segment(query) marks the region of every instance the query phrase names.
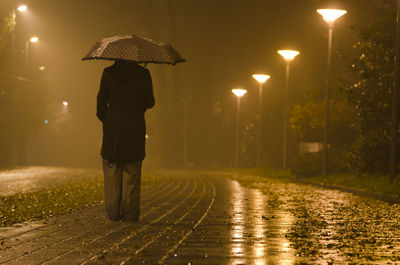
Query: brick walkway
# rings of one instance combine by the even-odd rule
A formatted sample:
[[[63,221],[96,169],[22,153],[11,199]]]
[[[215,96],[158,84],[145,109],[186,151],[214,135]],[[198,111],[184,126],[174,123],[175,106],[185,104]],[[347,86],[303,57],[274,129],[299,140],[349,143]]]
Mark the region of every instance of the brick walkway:
[[[105,218],[102,204],[74,214],[56,218],[47,223],[38,223],[3,231],[0,236],[4,238],[0,257],[0,264],[205,264],[219,264],[226,263],[239,264],[245,253],[247,260],[264,256],[264,244],[258,222],[262,222],[262,195],[259,191],[243,189],[237,182],[220,177],[202,176],[168,178],[151,188],[142,191],[142,213],[139,223],[110,222]],[[270,253],[276,256],[287,256],[287,251],[279,246],[286,245],[285,239],[277,237],[278,248],[270,247]],[[277,226],[277,234],[284,230],[285,224]],[[253,212],[251,222],[245,220],[248,216],[247,211]],[[245,223],[251,223],[251,227],[246,227]],[[250,251],[250,241],[253,245]]]

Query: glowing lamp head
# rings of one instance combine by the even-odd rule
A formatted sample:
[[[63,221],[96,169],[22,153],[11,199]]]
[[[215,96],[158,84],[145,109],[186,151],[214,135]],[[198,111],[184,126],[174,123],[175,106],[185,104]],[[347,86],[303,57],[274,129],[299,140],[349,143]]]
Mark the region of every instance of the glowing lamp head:
[[[332,9],[318,9],[317,11],[331,27],[336,20],[337,19],[347,13],[347,11],[346,10]]]
[[[270,80],[270,76],[269,75],[259,74],[253,74],[252,76],[255,80],[261,84],[265,83],[269,78]]]
[[[36,36],[32,36],[34,37],[31,37],[29,41],[32,43],[37,43],[39,40],[40,39]]]
[[[241,98],[240,97],[244,96],[247,92],[247,90],[243,89],[232,89],[232,93],[234,93],[237,97]]]
[[[300,52],[295,50],[278,50],[277,52],[288,62],[292,61],[299,53],[300,55]]]
[[[28,7],[25,5],[19,5],[17,8],[17,9],[19,12],[23,12],[27,11]]]
[[[62,105],[66,107],[70,105],[69,104],[67,101],[63,101],[62,104],[64,104]]]
[[[40,66],[37,68],[41,71],[42,71],[46,70],[46,67],[44,66]]]

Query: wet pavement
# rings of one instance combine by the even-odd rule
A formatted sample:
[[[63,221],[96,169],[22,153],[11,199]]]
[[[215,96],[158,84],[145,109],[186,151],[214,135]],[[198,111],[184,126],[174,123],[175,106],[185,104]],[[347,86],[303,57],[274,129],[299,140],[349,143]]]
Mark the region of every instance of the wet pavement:
[[[141,217],[138,223],[111,222],[105,218],[102,204],[80,212],[52,219],[46,223],[42,222],[0,230],[0,264],[210,264],[343,264],[354,263],[373,264],[400,263],[400,207],[396,204],[391,205],[371,198],[358,196],[348,193],[288,182],[268,181],[253,184],[257,189],[244,188],[236,181],[223,177],[219,173],[177,172],[167,177],[162,178],[157,184],[143,188]]]

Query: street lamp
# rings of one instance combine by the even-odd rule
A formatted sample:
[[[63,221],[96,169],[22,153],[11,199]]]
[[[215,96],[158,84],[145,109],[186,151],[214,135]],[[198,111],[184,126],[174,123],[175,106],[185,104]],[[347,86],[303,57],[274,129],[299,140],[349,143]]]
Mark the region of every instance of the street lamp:
[[[17,8],[17,9],[19,12],[23,12],[27,11],[28,7],[27,6],[23,4],[24,5],[19,5]]]
[[[39,39],[37,36],[33,36],[28,40],[32,43],[37,43]]]
[[[261,74],[253,74],[252,76],[259,84],[259,92],[258,109],[258,113],[257,132],[257,141],[256,166],[259,167],[260,165],[260,149],[261,127],[262,104],[262,91],[263,85],[270,77],[269,75]]]
[[[296,56],[300,54],[300,52],[295,50],[278,50],[277,52],[283,57],[286,62],[286,81],[284,91],[284,114],[283,135],[283,152],[282,167],[285,171],[286,168],[287,160],[287,121],[288,99],[289,80],[290,68],[290,63]]]
[[[330,77],[331,60],[332,40],[334,21],[348,12],[346,10],[332,9],[318,9],[317,11],[329,25],[328,47],[327,70],[326,84],[325,107],[324,128],[323,151],[323,155],[322,174],[324,178],[326,176],[326,172],[328,160],[328,137],[329,115],[329,104],[330,96],[331,76]]]
[[[69,102],[64,100],[63,102],[62,100],[62,105],[61,112],[64,116],[65,115],[68,113],[69,103]]]
[[[240,98],[246,94],[247,92],[247,90],[238,88],[236,89],[232,89],[232,93],[234,93],[237,97],[237,106],[236,125],[235,146],[235,168],[238,168],[239,154],[239,121],[240,115],[239,117],[240,111]]]

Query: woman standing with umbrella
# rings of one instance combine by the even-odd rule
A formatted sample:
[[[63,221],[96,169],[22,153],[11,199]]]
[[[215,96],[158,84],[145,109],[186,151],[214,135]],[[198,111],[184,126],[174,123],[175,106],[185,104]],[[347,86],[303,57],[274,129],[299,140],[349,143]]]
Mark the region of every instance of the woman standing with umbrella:
[[[146,129],[144,115],[146,110],[153,107],[155,103],[150,73],[146,68],[139,65],[139,63],[168,63],[173,64],[184,61],[172,47],[167,44],[160,43],[133,35],[131,36],[118,36],[104,39],[96,43],[88,54],[83,60],[97,59],[116,60],[113,65],[104,69],[97,98],[97,116],[103,123],[103,137],[101,153],[103,160],[104,184],[104,201],[107,214],[110,220],[138,221],[140,212],[140,187],[142,162],[145,156],[145,141]]]

